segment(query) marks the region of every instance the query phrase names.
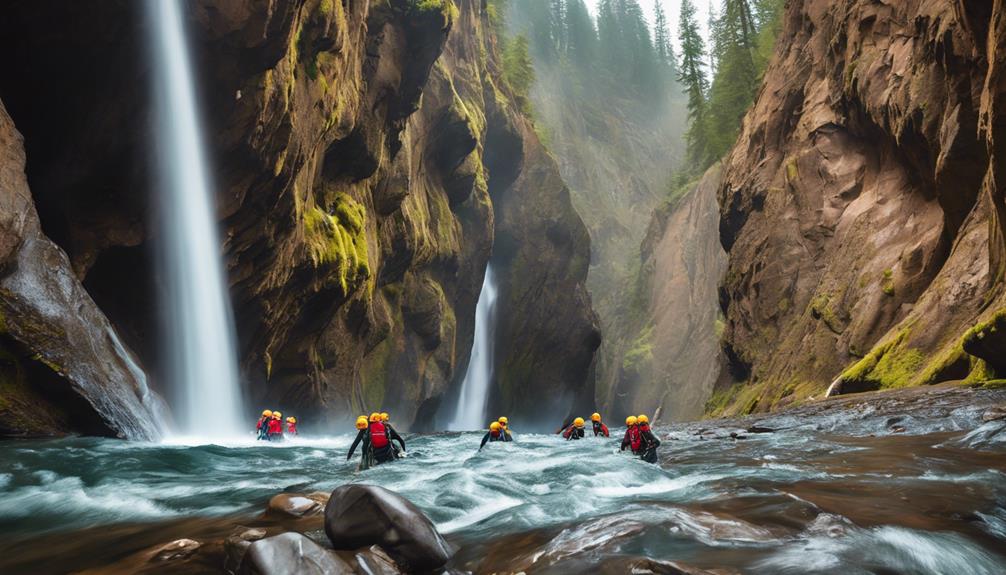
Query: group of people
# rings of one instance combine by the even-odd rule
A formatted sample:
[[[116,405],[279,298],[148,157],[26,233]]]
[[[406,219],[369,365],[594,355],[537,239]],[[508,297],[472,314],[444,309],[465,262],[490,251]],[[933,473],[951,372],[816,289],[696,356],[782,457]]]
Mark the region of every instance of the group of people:
[[[576,417],[571,424],[564,428],[561,432],[563,437],[567,440],[576,440],[584,438],[585,434],[584,428],[585,424],[585,420],[580,417]],[[610,437],[609,431],[606,425],[601,421],[601,417],[599,413],[595,412],[591,416],[593,435],[596,436]]]
[[[281,411],[274,411],[267,409],[262,412],[261,416],[256,425],[257,440],[278,441],[282,441],[286,435],[293,436],[297,436],[297,421],[295,417],[287,417],[285,421],[286,425],[284,430],[282,415]]]
[[[397,432],[390,423],[390,415],[386,412],[374,412],[369,417],[362,415],[357,418],[356,425],[358,433],[347,454],[347,461],[351,459],[357,447],[362,443],[363,447],[360,469],[366,469],[373,465],[389,462],[403,456],[406,448],[405,441]],[[400,447],[393,445],[397,441]]]
[[[648,462],[653,463],[657,462],[656,450],[661,442],[652,431],[649,425],[648,415],[642,414],[638,416],[629,416],[626,420],[626,431],[622,440],[620,449],[624,451],[629,448],[633,454]],[[513,441],[507,417],[501,417],[490,424],[488,432],[483,436],[479,451],[489,442],[502,441]],[[583,439],[586,435],[585,426],[585,420],[581,417],[577,417],[562,427],[559,432],[567,441]],[[596,412],[591,415],[592,429],[594,437],[610,437],[609,429],[602,419],[600,414]]]
[[[507,442],[513,441],[512,435],[508,427],[508,418],[504,416],[490,423],[489,430],[483,437],[479,450],[480,450],[489,442],[494,442],[498,441]]]
[[[660,446],[660,441],[650,429],[648,417],[644,414],[637,416],[629,416],[626,420],[626,430],[621,445],[621,450],[630,449],[633,454],[638,455],[645,461],[652,463],[657,463],[656,449]]]

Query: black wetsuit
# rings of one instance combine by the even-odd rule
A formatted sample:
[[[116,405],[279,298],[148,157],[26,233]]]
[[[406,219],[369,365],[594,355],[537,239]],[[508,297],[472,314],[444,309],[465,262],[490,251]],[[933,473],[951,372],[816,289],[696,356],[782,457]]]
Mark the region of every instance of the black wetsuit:
[[[584,438],[585,435],[584,428],[580,427],[571,426],[563,433],[563,437],[567,440],[578,440]]]
[[[491,442],[508,441],[504,438],[505,434],[503,431],[497,432],[495,436],[492,431],[488,431],[482,439],[479,451],[485,446],[487,442]]]
[[[656,463],[657,459],[656,450],[659,446],[661,442],[651,431],[649,425],[640,426],[639,430],[642,438],[641,457],[643,460],[651,463]]]
[[[360,429],[357,436],[351,446],[347,455],[346,460],[351,459],[358,445],[363,441],[363,452],[366,453],[370,445],[369,436],[369,428]]]
[[[405,451],[406,448],[404,440],[391,425],[389,422],[383,422],[386,428],[389,441],[392,445],[395,450],[396,458],[400,452],[396,447],[395,449],[392,442],[397,441],[401,447],[401,451]]]

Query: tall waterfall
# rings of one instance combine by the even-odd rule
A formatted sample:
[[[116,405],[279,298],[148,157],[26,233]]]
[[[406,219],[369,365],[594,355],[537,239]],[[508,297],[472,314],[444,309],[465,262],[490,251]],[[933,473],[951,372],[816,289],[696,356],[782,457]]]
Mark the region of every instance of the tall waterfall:
[[[215,197],[207,164],[197,107],[193,73],[186,40],[181,0],[147,0],[146,7],[151,33],[157,107],[155,138],[157,148],[161,226],[160,272],[167,289],[165,348],[166,369],[173,394],[173,410],[181,434],[212,437],[231,436],[241,433],[244,413],[237,371],[233,321],[221,260],[221,244],[215,220]]]
[[[488,395],[494,369],[494,356],[495,310],[497,298],[497,289],[491,264],[486,270],[483,286],[477,303],[474,341],[471,355],[461,391],[455,415],[448,428],[452,430],[476,430],[487,426],[485,420]]]

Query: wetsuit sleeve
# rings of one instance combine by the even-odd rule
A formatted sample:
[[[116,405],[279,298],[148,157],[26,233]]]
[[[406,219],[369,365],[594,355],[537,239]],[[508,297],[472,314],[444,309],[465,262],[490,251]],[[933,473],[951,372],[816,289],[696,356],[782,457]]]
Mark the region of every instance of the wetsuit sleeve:
[[[623,451],[631,445],[630,432],[627,428],[621,443],[620,450]]]
[[[610,433],[609,430],[605,424],[601,424],[601,428],[603,436],[606,437],[610,437]]]
[[[569,427],[564,431],[562,435],[566,440],[570,440],[572,438],[573,430],[573,426]]]
[[[354,452],[366,433],[366,430],[360,430],[357,436],[351,446],[347,455],[346,459],[348,460],[352,457]]]
[[[643,432],[643,437],[649,446],[654,447],[659,447],[660,443],[661,443],[659,439],[650,431]]]
[[[388,431],[388,435],[391,441],[398,441],[402,449],[405,450],[406,448],[404,440],[394,429],[392,426],[386,424]]]
[[[479,449],[480,450],[484,447],[489,440],[490,438],[490,434],[488,431],[483,438]]]

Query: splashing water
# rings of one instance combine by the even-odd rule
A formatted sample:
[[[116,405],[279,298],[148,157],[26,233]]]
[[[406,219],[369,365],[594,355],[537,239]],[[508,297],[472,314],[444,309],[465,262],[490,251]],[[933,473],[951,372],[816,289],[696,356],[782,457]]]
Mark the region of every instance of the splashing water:
[[[237,373],[233,323],[220,260],[220,242],[216,227],[212,189],[207,168],[196,104],[194,81],[185,36],[183,17],[179,0],[148,0],[146,10],[151,29],[156,81],[158,160],[163,242],[160,257],[161,272],[166,281],[166,344],[167,370],[174,396],[174,412],[181,431],[213,438],[241,433],[243,408]]]
[[[490,264],[486,270],[483,286],[477,303],[475,333],[471,356],[463,383],[454,418],[449,425],[450,430],[471,430],[483,428],[490,384],[494,369],[494,359],[495,309],[497,298],[497,290],[494,273]]]

